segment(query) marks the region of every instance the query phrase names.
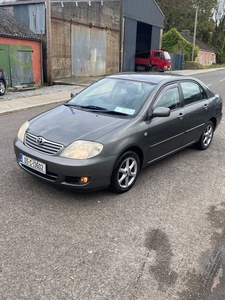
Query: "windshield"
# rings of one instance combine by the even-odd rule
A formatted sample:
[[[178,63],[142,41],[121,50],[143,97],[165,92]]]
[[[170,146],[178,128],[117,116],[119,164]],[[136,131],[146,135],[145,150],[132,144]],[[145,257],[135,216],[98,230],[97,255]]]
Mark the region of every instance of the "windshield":
[[[121,79],[105,78],[93,84],[81,92],[69,101],[66,105],[73,105],[78,106],[83,109],[98,110],[104,113],[110,112],[115,114],[132,115],[136,114],[143,104],[150,93],[154,87],[154,84],[133,81]]]
[[[167,59],[171,59],[171,57],[169,53],[168,52],[164,52],[165,58]]]

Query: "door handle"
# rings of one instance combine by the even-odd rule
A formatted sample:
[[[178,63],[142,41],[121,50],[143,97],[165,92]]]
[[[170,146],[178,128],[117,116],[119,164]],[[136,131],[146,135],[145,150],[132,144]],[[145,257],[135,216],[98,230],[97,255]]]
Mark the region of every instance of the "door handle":
[[[184,114],[182,113],[181,112],[178,116],[178,118],[182,120],[184,118]]]
[[[206,105],[205,103],[204,108],[206,111],[209,107],[209,105],[207,104]]]

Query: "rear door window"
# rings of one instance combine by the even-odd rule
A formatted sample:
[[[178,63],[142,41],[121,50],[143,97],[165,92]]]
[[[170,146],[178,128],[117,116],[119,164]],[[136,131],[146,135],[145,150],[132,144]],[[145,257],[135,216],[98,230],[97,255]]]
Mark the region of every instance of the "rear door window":
[[[188,81],[184,81],[186,82],[181,82],[181,87],[183,92],[184,100],[184,104],[187,105],[200,101],[204,99],[207,99],[207,96],[205,92],[201,86],[194,82]]]

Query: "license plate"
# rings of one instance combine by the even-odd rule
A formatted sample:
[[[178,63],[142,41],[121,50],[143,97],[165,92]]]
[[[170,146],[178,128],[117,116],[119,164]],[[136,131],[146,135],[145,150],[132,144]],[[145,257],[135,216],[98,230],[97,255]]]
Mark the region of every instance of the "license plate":
[[[21,164],[25,165],[31,168],[44,174],[46,174],[46,164],[43,163],[39,161],[26,156],[22,154],[19,155],[21,156],[19,156]]]

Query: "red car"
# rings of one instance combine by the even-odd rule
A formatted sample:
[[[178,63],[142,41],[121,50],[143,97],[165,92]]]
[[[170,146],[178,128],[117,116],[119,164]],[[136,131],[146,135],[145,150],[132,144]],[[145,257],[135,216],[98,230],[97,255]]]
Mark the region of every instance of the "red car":
[[[0,70],[0,96],[5,94],[6,88],[6,82],[3,69],[1,67]]]

